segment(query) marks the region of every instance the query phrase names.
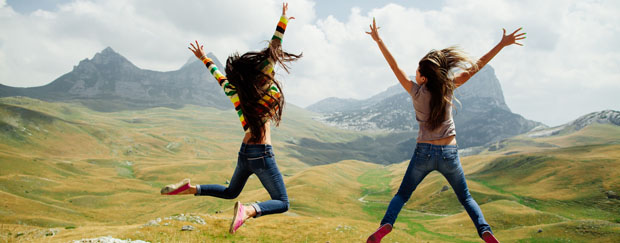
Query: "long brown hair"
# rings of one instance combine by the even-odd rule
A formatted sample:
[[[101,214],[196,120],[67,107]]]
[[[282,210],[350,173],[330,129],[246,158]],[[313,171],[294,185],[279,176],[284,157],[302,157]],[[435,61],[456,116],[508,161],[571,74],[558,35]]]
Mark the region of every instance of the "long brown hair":
[[[248,52],[240,56],[238,53],[234,53],[227,59],[225,71],[229,82],[236,87],[237,93],[240,99],[241,109],[251,134],[250,142],[259,142],[263,137],[265,132],[264,125],[264,118],[272,119],[277,127],[280,122],[285,101],[280,82],[276,79],[274,73],[268,75],[263,73],[261,69],[264,65],[265,61],[270,59],[274,61],[274,65],[279,64],[288,74],[289,70],[287,62],[294,61],[302,56],[288,53],[281,50],[280,44],[273,44],[259,52]],[[268,96],[276,101],[266,107],[258,102],[265,96]],[[280,97],[274,97],[271,93],[269,88],[273,82],[280,92]]]
[[[451,98],[456,87],[452,79],[454,75],[452,71],[455,67],[466,71],[477,70],[477,64],[458,47],[452,46],[441,50],[432,50],[423,57],[419,62],[419,69],[420,75],[427,78],[426,87],[431,94],[430,105],[430,113],[428,121],[426,123],[429,129],[433,130],[440,126],[441,123],[446,120],[447,113],[446,110],[447,106],[452,104]]]

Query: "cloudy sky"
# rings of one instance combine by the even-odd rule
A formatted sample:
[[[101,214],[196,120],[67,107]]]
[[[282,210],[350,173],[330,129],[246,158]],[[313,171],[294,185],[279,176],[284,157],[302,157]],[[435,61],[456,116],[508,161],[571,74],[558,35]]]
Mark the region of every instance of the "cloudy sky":
[[[415,74],[418,60],[429,50],[458,44],[474,57],[481,57],[500,40],[503,27],[510,31],[523,26],[527,35],[524,47],[512,46],[505,49],[491,62],[501,83],[508,106],[516,113],[551,126],[562,124],[590,112],[611,109],[620,110],[620,5],[620,1],[578,0],[539,1],[455,0],[430,1],[416,0],[367,0],[363,1],[289,0],[289,16],[296,16],[287,29],[284,45],[285,50],[296,53],[303,52],[304,58],[293,64],[292,74],[281,76],[289,102],[304,107],[327,97],[364,99],[398,83],[375,44],[364,32],[376,16],[382,37],[403,69],[410,75]],[[269,0],[191,0],[181,1],[147,0],[114,1],[96,0],[0,0],[0,84],[19,87],[43,86],[72,69],[74,65],[109,46],[143,69],[169,71],[179,69],[191,55],[187,48],[189,41],[199,40],[223,62],[230,53],[261,49],[271,36],[281,10],[281,1]]]

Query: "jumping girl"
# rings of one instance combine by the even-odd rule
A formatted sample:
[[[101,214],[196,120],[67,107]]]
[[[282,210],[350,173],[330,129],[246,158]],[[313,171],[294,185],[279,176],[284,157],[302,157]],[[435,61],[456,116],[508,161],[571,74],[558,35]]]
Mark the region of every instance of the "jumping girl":
[[[397,217],[403,206],[409,199],[412,193],[427,174],[437,169],[448,181],[476,227],[479,236],[487,242],[498,242],[484,218],[479,206],[469,193],[468,189],[457,151],[455,125],[451,114],[452,106],[453,91],[467,81],[505,47],[513,44],[522,45],[516,41],[525,39],[525,33],[518,33],[521,28],[506,36],[505,28],[501,41],[492,49],[478,60],[474,61],[468,57],[460,50],[454,47],[438,50],[430,50],[419,62],[414,82],[408,79],[406,73],[400,68],[380,37],[374,18],[368,33],[378,45],[383,55],[402,86],[411,95],[419,128],[416,147],[398,191],[391,201],[378,229],[368,238],[367,242],[380,242],[382,238],[390,232]],[[455,74],[451,71],[458,67],[462,72]]]
[[[203,46],[197,42],[191,43],[189,48],[197,58],[201,60],[223,89],[234,105],[245,133],[238,157],[237,165],[228,187],[220,185],[191,185],[188,178],[178,183],[165,186],[160,193],[165,195],[192,194],[199,196],[211,196],[228,199],[234,199],[240,194],[250,175],[255,173],[273,200],[252,204],[248,206],[236,201],[234,208],[234,213],[229,232],[233,234],[248,218],[286,212],[289,207],[288,197],[282,176],[276,164],[271,144],[270,127],[271,120],[277,126],[281,120],[282,110],[285,103],[280,83],[275,79],[274,67],[277,63],[288,73],[288,67],[286,63],[298,59],[302,55],[295,55],[283,51],[281,47],[282,38],[289,20],[294,18],[285,16],[289,5],[284,2],[281,16],[274,34],[267,48],[258,52],[249,52],[242,55],[235,53],[227,59],[225,72],[227,77],[222,74],[211,59],[207,58]]]

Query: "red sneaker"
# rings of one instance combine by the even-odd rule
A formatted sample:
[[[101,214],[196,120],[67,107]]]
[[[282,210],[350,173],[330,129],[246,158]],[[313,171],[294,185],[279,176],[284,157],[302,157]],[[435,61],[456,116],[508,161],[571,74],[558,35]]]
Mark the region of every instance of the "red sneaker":
[[[488,243],[499,243],[499,242],[490,231],[486,231],[482,233],[482,237],[485,242]]]
[[[382,224],[372,235],[371,234],[367,240],[367,243],[375,243],[375,242],[379,243],[383,237],[392,231],[392,225],[390,224]]]
[[[234,215],[232,220],[231,225],[229,230],[230,234],[234,234],[237,230],[237,229],[243,225],[245,216],[245,211],[244,207],[239,200],[235,204],[234,211]]]
[[[167,185],[161,189],[161,194],[164,195],[175,195],[180,193],[190,188],[190,179],[185,178],[187,179],[182,180],[182,181],[175,184],[171,184]]]

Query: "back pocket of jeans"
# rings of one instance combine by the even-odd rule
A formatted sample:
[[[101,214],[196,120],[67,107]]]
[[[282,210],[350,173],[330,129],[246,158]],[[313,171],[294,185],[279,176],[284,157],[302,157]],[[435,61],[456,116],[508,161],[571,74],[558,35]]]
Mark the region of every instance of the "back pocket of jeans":
[[[442,155],[444,160],[456,160],[458,157],[458,150],[456,149],[450,149],[442,151]]]

